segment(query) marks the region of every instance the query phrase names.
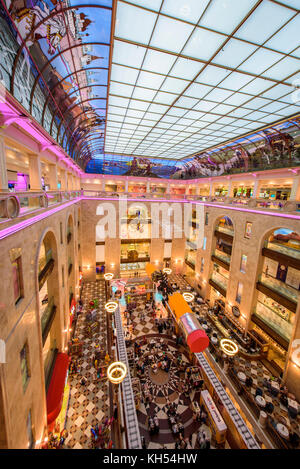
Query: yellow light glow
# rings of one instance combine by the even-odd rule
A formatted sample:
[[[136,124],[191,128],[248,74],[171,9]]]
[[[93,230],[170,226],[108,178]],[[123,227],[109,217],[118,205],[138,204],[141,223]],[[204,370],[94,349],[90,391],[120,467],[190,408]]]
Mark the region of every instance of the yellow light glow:
[[[238,353],[239,349],[237,344],[233,341],[225,338],[220,340],[220,346],[222,350],[226,355],[231,356],[231,357],[236,355]]]
[[[172,269],[168,268],[164,268],[163,271],[165,273],[168,275],[170,275],[172,273]]]
[[[185,301],[190,302],[194,300],[194,295],[192,293],[188,292],[184,292],[182,295],[185,300]]]
[[[105,308],[107,312],[111,313],[115,312],[118,306],[118,303],[114,301],[110,301],[105,304]]]
[[[110,382],[114,384],[120,384],[124,379],[127,373],[127,369],[126,365],[122,362],[114,362],[108,367],[107,372],[107,376]]]
[[[113,273],[107,273],[105,274],[104,275],[104,279],[106,280],[110,280],[114,277]]]

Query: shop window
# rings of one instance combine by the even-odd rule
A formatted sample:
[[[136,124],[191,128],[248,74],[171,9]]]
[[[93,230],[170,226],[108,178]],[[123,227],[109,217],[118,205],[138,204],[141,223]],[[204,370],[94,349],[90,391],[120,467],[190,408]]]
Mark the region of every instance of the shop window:
[[[205,236],[203,239],[203,245],[202,249],[205,250],[206,250],[206,245],[207,239]]]
[[[205,215],[205,224],[207,227],[208,223],[208,212],[206,212]]]
[[[12,270],[13,284],[14,292],[15,304],[16,304],[24,297],[23,280],[22,267],[22,263],[21,256],[17,258],[12,262]]]
[[[243,254],[241,257],[241,259],[240,272],[245,273],[246,273],[246,272],[247,256]]]
[[[29,349],[27,341],[20,352],[21,372],[23,390],[23,392],[25,392],[29,381],[30,376],[29,363]]]
[[[62,287],[66,286],[65,285],[64,276],[65,278],[64,271],[64,266],[62,266]]]
[[[201,261],[200,272],[203,273],[204,269],[204,259],[202,256]]]
[[[32,416],[31,411],[30,409],[28,414],[27,421],[27,426],[28,444],[28,449],[32,449],[34,446],[34,439],[32,423]]]

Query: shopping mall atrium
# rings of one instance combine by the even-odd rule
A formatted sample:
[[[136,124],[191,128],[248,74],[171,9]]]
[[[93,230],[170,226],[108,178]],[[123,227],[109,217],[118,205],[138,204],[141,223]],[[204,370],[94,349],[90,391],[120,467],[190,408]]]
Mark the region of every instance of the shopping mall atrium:
[[[300,40],[300,0],[0,0],[0,449],[49,449],[156,450],[247,449],[300,449]]]

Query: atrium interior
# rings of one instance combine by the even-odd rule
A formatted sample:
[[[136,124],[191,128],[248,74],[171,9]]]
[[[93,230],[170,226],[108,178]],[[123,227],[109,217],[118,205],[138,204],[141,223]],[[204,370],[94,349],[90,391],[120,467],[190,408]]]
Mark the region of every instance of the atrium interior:
[[[0,0],[0,449],[54,449],[153,450],[249,449],[300,449],[300,40],[300,0]]]

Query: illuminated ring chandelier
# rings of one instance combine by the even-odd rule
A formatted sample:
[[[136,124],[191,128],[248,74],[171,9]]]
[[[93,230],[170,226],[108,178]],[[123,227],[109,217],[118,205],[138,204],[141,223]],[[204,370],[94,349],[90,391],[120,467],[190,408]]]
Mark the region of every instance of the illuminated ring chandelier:
[[[238,353],[239,349],[238,345],[233,341],[230,339],[228,339],[224,338],[220,340],[220,346],[223,352],[227,355],[231,357],[235,356]]]
[[[182,293],[182,295],[186,302],[190,302],[194,300],[194,298],[195,298],[193,294],[189,292],[186,292]]]
[[[107,376],[109,380],[112,384],[120,384],[124,379],[127,373],[127,369],[126,365],[122,362],[114,362],[108,367],[107,372]]]
[[[163,271],[165,273],[168,275],[170,275],[172,273],[172,269],[168,268],[164,268]]]
[[[105,304],[105,310],[110,313],[114,313],[117,309],[118,307],[118,303],[115,301],[110,301]]]
[[[110,279],[111,281],[114,276],[114,274],[112,273],[105,273],[104,275],[104,279],[109,281]]]

